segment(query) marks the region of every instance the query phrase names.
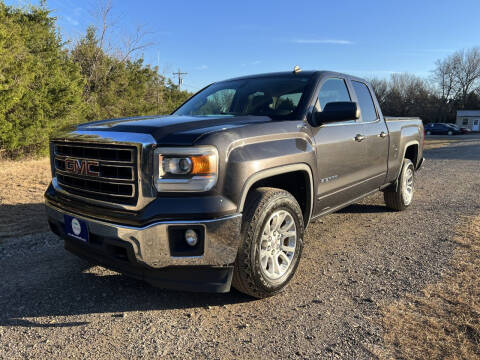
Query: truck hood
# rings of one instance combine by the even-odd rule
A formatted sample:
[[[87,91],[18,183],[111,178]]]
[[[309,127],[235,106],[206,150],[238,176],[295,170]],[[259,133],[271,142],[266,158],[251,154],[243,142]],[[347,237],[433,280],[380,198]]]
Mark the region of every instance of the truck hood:
[[[138,117],[98,121],[80,125],[76,129],[80,131],[93,131],[142,133],[152,135],[158,144],[163,145],[192,145],[199,138],[203,135],[234,128],[241,127],[254,123],[263,123],[272,121],[271,118],[263,116],[233,116],[229,115],[207,116],[172,116]]]

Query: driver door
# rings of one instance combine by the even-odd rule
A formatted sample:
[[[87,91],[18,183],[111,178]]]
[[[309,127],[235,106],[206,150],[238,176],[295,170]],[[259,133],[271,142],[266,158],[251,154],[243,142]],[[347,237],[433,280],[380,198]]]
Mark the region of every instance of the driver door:
[[[362,182],[366,178],[367,158],[367,152],[366,143],[357,136],[361,133],[361,122],[354,119],[345,121],[323,124],[317,127],[312,127],[312,131],[315,142],[317,169],[316,210],[317,214],[329,211],[366,193],[366,189]],[[353,101],[345,79],[340,77],[333,77],[321,80],[314,111],[322,111],[326,104],[330,102],[347,101]]]

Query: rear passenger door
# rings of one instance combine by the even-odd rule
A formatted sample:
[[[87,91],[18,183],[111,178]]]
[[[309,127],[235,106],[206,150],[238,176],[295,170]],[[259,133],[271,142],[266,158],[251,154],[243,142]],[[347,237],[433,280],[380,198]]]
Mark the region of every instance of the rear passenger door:
[[[389,135],[388,129],[379,109],[377,109],[374,99],[374,95],[371,88],[366,83],[352,79],[351,83],[355,93],[357,104],[360,108],[361,115],[358,128],[360,134],[365,137],[366,152],[365,183],[366,191],[372,191],[384,185],[386,178],[388,165]]]

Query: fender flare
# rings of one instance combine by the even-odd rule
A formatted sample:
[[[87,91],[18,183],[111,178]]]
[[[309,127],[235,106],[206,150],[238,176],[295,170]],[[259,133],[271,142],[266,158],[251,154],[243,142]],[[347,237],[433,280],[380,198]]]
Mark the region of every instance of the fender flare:
[[[406,152],[409,146],[410,147],[412,145],[417,145],[419,150],[420,150],[420,144],[418,140],[410,140],[412,141],[408,141],[404,146],[402,158],[402,164],[401,162],[400,168],[397,174],[396,178],[398,181],[398,178],[400,175],[403,165],[403,159],[405,159]],[[414,163],[415,168],[417,167],[418,157],[418,151],[417,153],[417,157],[415,165]]]
[[[405,159],[406,152],[408,147],[412,145],[417,145],[420,150],[420,145],[419,141],[415,140],[410,140],[412,141],[407,142],[404,147],[401,163],[397,174],[395,178],[395,182],[389,186],[387,186],[384,190],[388,191],[389,190],[397,191],[398,189],[398,180],[402,170],[403,166],[403,159]],[[415,168],[417,167],[417,164],[414,164]],[[418,159],[416,159],[417,161],[418,163]]]
[[[288,173],[298,171],[303,171],[308,174],[310,191],[310,200],[308,212],[308,217],[305,222],[306,225],[311,220],[314,205],[313,178],[312,171],[309,165],[305,163],[300,163],[298,164],[294,164],[284,165],[268,169],[262,170],[250,176],[245,183],[242,189],[242,193],[239,206],[239,212],[243,212],[244,207],[247,195],[249,191],[254,184],[260,180],[268,178],[274,176]]]

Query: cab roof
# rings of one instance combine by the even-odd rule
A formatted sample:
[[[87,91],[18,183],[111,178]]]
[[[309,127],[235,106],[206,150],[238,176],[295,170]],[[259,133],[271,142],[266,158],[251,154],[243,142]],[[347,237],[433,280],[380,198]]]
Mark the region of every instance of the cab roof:
[[[350,75],[331,71],[319,70],[302,70],[297,72],[290,71],[276,72],[256,74],[249,75],[227,79],[217,82],[224,82],[238,80],[253,79],[257,78],[278,77],[290,78],[301,77],[305,77],[309,78],[316,77],[320,77],[324,75],[336,76],[340,76],[349,78],[353,80],[358,80],[364,82],[366,80]]]

